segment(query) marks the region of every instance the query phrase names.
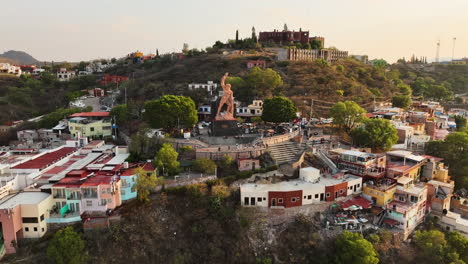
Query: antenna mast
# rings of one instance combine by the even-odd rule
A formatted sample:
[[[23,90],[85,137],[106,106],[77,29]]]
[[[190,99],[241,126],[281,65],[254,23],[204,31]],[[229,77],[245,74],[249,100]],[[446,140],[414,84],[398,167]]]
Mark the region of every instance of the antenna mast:
[[[452,54],[452,60],[451,60],[453,64],[454,59],[454,55],[455,47],[456,37],[453,37],[453,41]]]
[[[440,44],[440,40],[438,40],[437,43],[436,55],[435,62],[438,63],[439,63],[439,58]]]

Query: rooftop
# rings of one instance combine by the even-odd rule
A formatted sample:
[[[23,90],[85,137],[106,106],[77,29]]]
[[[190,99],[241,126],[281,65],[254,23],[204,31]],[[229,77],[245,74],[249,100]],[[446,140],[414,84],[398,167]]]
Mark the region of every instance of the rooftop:
[[[64,158],[72,153],[76,151],[76,148],[70,147],[64,147],[48,153],[47,153],[36,158],[25,162],[18,165],[12,168],[13,169],[43,169],[51,165]]]
[[[80,112],[82,113],[76,113],[69,116],[71,117],[108,117],[110,116],[110,112]]]
[[[31,205],[40,203],[42,201],[47,198],[50,194],[42,192],[21,192],[15,194],[9,195],[4,198],[0,201],[0,209],[11,209],[19,205]]]

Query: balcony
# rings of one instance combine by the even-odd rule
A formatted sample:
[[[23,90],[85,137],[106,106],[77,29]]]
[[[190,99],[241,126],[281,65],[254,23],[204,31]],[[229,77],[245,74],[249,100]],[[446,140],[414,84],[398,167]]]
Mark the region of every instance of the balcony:
[[[71,196],[70,194],[67,198],[67,200],[81,200],[81,195],[77,195],[73,194]]]

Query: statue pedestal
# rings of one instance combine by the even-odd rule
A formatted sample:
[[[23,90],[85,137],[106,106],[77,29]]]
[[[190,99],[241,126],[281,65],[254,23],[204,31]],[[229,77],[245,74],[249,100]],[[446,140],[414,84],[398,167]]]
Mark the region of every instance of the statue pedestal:
[[[236,136],[241,135],[241,130],[237,125],[237,120],[213,120],[211,124],[211,135],[214,136]]]

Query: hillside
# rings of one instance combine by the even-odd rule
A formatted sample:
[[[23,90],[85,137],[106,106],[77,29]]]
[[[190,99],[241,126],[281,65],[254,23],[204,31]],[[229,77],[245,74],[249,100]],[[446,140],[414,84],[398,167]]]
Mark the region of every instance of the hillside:
[[[287,216],[280,213],[269,214],[264,211],[253,208],[240,208],[237,201],[239,197],[235,191],[230,198],[218,200],[207,193],[206,185],[198,185],[186,191],[179,190],[175,193],[154,195],[149,204],[139,204],[133,201],[121,210],[122,219],[108,228],[85,231],[83,235],[86,241],[86,251],[90,258],[88,263],[171,263],[178,264],[201,263],[312,263],[330,263],[337,252],[334,242],[335,236],[341,232],[333,232],[326,235],[320,231],[321,227],[314,216],[308,215]],[[374,245],[383,263],[415,263],[411,247],[394,238],[388,233],[378,233],[382,240]],[[36,241],[30,241],[27,247],[23,246],[19,252],[4,259],[4,263],[49,263],[45,253],[51,234]]]
[[[393,80],[387,77],[384,70],[349,59],[330,65],[320,61],[310,62],[277,62],[272,54],[265,53],[254,53],[242,56],[225,56],[218,54],[202,54],[182,59],[173,60],[164,57],[137,65],[122,65],[112,68],[109,73],[134,77],[127,87],[129,99],[140,100],[148,100],[156,98],[164,94],[182,94],[192,96],[187,90],[187,84],[192,82],[205,83],[211,80],[217,82],[225,72],[229,72],[231,76],[245,77],[249,71],[246,66],[247,60],[258,59],[266,59],[268,68],[273,69],[280,74],[284,82],[283,86],[269,94],[282,94],[292,98],[300,108],[300,101],[315,99],[331,102],[342,100],[354,100],[362,104],[369,104],[375,95],[378,101],[390,99],[393,93],[397,90]],[[235,84],[233,85],[234,94],[240,95]],[[246,90],[252,87],[245,87]]]
[[[0,54],[0,62],[7,62],[17,64],[37,64],[40,62],[32,56],[27,53],[22,51],[18,51],[10,50]]]

